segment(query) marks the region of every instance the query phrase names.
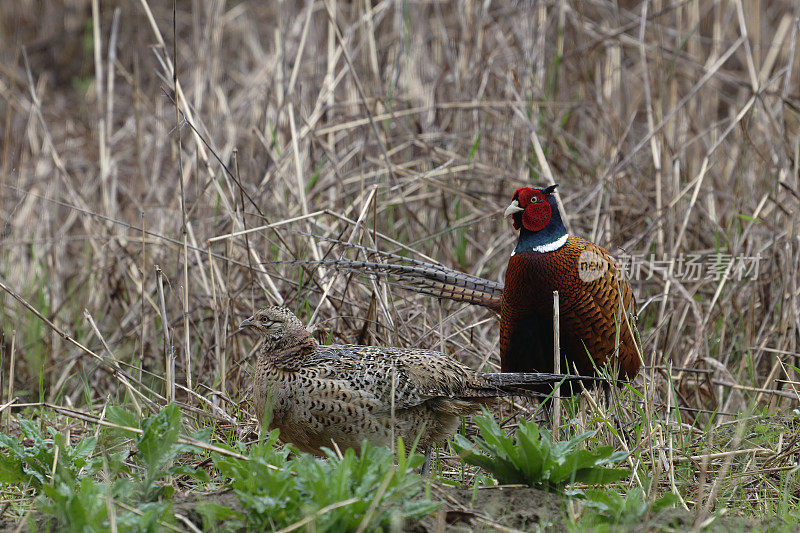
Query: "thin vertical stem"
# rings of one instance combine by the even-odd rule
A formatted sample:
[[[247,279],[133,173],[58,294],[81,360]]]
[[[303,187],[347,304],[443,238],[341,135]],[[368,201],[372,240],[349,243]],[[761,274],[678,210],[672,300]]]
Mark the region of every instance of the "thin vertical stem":
[[[559,297],[558,291],[553,291],[553,324],[554,368],[553,372],[556,374],[561,374],[560,347],[560,329],[559,324],[560,320]],[[559,428],[560,424],[560,391],[557,389],[553,395],[553,428],[554,438],[558,439]]]
[[[15,350],[16,330],[11,330],[11,337],[10,363],[9,374],[8,391],[7,400],[9,403],[13,401],[14,387],[15,359]],[[11,413],[11,409],[8,409],[6,419],[6,433],[10,432]]]

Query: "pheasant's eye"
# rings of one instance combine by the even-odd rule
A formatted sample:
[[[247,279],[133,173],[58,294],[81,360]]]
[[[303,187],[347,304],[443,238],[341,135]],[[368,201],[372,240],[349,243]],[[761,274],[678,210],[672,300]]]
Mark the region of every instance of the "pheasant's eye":
[[[540,202],[539,198],[534,196],[534,197],[531,198],[530,203],[537,203],[539,200]]]

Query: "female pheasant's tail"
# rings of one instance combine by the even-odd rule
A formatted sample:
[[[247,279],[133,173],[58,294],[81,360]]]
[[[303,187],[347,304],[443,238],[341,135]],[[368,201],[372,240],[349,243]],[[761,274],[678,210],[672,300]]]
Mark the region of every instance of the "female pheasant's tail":
[[[479,386],[472,388],[476,396],[546,396],[549,391],[563,383],[581,381],[585,384],[592,382],[606,382],[607,380],[601,377],[546,373],[513,373],[484,373],[478,374],[478,378],[481,382]]]

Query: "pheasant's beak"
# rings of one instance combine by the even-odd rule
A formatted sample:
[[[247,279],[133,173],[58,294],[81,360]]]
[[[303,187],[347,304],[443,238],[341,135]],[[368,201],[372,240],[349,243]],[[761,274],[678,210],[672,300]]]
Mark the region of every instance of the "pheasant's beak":
[[[255,322],[251,319],[254,317],[249,317],[251,318],[246,319],[242,322],[240,324],[238,328],[230,333],[227,337],[229,339],[238,334],[242,332],[255,325]]]
[[[511,216],[516,213],[524,211],[524,209],[519,206],[519,202],[515,198],[507,208],[504,213],[504,218]]]

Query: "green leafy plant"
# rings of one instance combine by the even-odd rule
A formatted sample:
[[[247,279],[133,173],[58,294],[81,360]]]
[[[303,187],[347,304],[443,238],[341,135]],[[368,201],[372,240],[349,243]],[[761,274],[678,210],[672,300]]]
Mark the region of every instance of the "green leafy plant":
[[[353,531],[363,524],[371,530],[393,524],[402,525],[403,519],[430,514],[438,505],[425,498],[416,498],[422,490],[422,479],[413,470],[422,464],[423,456],[412,453],[407,456],[400,441],[397,460],[387,448],[372,446],[364,442],[359,454],[348,448],[341,457],[326,449],[327,460],[298,452],[290,457],[293,448],[276,446],[278,432],[274,430],[264,442],[251,448],[249,460],[221,455],[214,455],[214,463],[223,475],[228,477],[243,510],[239,512],[216,503],[201,503],[197,510],[204,516],[205,528],[219,527],[219,520],[226,520],[225,529],[236,530],[245,527],[253,530],[276,529],[303,522],[316,531]]]
[[[488,412],[484,411],[484,416],[474,418],[481,434],[472,442],[462,435],[456,435],[453,443],[456,450],[466,463],[480,467],[489,472],[500,482],[506,484],[523,484],[555,492],[563,491],[568,484],[578,482],[590,484],[610,483],[631,475],[628,469],[610,466],[615,465],[627,457],[626,452],[615,452],[611,446],[602,446],[590,451],[580,447],[594,432],[585,432],[566,441],[554,441],[547,430],[540,430],[534,422],[521,422],[513,438],[505,432]]]
[[[131,427],[142,430],[134,439],[136,453],[135,457],[140,475],[120,478],[115,485],[115,494],[119,497],[141,503],[151,502],[171,497],[175,487],[160,482],[165,479],[178,475],[187,475],[201,482],[207,482],[209,478],[208,473],[185,464],[177,464],[175,461],[181,453],[193,453],[197,451],[194,447],[182,445],[178,443],[182,427],[182,419],[178,405],[170,404],[158,412],[138,422],[133,414],[121,408],[109,407],[107,418],[119,426]],[[121,463],[126,459],[130,459],[124,450],[121,456],[114,457],[114,462],[124,468]],[[204,442],[208,437],[207,432],[200,432],[191,436]],[[118,431],[116,437],[124,436]]]
[[[20,484],[32,487],[38,492],[44,487],[49,485],[56,479],[70,483],[74,486],[80,479],[94,473],[99,463],[96,459],[89,459],[96,445],[96,438],[90,437],[84,439],[74,446],[67,443],[64,435],[59,433],[52,427],[47,427],[47,435],[43,434],[40,428],[33,421],[20,418],[19,422],[22,435],[22,441],[5,434],[0,434],[0,482]]]
[[[105,502],[100,497],[103,488],[90,477],[99,469],[101,461],[98,457],[91,458],[97,443],[96,437],[88,437],[73,445],[69,444],[64,434],[49,426],[46,434],[31,420],[19,418],[22,439],[18,440],[6,434],[0,434],[0,482],[18,484],[33,488],[38,495],[38,505],[42,512],[56,519],[61,530],[72,531],[92,530],[102,525],[107,513]]]
[[[108,419],[118,425],[142,430],[133,440],[136,452],[133,456],[126,445],[118,453],[97,453],[98,439],[92,435],[73,445],[52,426],[45,433],[31,420],[20,418],[21,439],[0,433],[0,482],[32,488],[38,496],[36,505],[45,520],[54,520],[56,529],[66,531],[83,531],[104,530],[109,527],[108,500],[128,503],[137,510],[119,513],[115,522],[119,531],[158,531],[164,521],[168,521],[169,499],[174,489],[172,484],[161,483],[167,478],[187,475],[201,482],[209,481],[207,472],[176,461],[180,454],[197,451],[194,447],[178,443],[182,422],[178,407],[173,404],[139,422],[134,415],[120,408],[108,407]],[[117,430],[104,433],[104,445],[128,439],[132,433]],[[95,479],[102,469],[110,478],[106,484]],[[206,434],[198,433],[193,438],[206,439]]]
[[[187,454],[198,453],[197,448],[182,443],[183,423],[179,408],[173,404],[142,420],[123,408],[107,406],[106,418],[113,426],[103,431],[100,440],[92,436],[72,445],[52,427],[45,434],[31,420],[19,419],[23,435],[19,439],[0,434],[0,482],[12,483],[33,489],[38,496],[39,523],[61,531],[84,531],[107,530],[111,524],[110,509],[116,508],[113,518],[117,531],[158,531],[174,520],[170,511],[176,478],[183,477],[202,483],[210,482],[209,473],[186,464]],[[208,529],[241,530],[266,530],[300,524],[322,531],[356,530],[360,527],[372,529],[403,525],[404,519],[427,515],[438,505],[422,495],[422,478],[414,471],[425,460],[420,454],[406,453],[402,441],[398,442],[398,456],[393,455],[387,448],[363,444],[359,454],[350,449],[340,456],[327,450],[327,459],[299,453],[290,446],[277,446],[277,431],[249,450],[246,445],[237,442],[235,455],[215,454],[213,459],[226,484],[235,492],[240,504],[233,509],[217,503],[205,502],[198,506]],[[208,441],[208,433],[197,432],[191,438]]]
[[[586,498],[584,505],[586,510],[577,525],[581,531],[590,528],[596,531],[612,530],[609,527],[614,527],[638,524],[649,515],[653,515],[674,506],[678,499],[674,493],[668,493],[652,502],[648,502],[644,492],[639,486],[631,489],[627,489],[623,495],[613,491],[587,490],[583,493]]]
[[[43,492],[38,499],[38,505],[40,510],[44,515],[54,519],[58,525],[57,530],[74,532],[93,531],[104,529],[103,525],[107,517],[107,508],[102,485],[85,476],[75,487],[66,479],[57,479],[53,486],[47,485],[43,486]]]

